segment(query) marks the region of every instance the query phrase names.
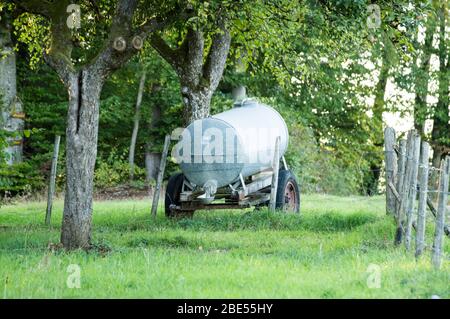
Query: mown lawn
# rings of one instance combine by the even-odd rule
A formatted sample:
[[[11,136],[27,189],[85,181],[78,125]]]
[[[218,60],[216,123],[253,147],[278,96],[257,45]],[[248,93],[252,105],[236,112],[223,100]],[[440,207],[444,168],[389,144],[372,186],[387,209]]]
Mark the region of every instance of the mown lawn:
[[[385,216],[384,198],[342,197],[311,195],[302,197],[302,215],[277,213],[273,214],[263,210],[199,212],[191,219],[174,221],[165,219],[161,210],[156,221],[149,217],[149,201],[139,200],[96,202],[94,206],[94,222],[93,241],[97,248],[91,252],[78,251],[69,253],[49,248],[49,243],[58,243],[63,202],[56,202],[51,228],[44,226],[45,202],[21,203],[0,208],[0,298],[110,298],[380,298],[429,298],[433,295],[450,298],[450,240],[446,238],[445,248],[446,256],[441,271],[436,271],[431,267],[429,250],[418,263],[412,253],[393,246],[394,225],[391,219]],[[69,288],[66,281],[72,282],[74,271],[73,264],[79,265],[81,288]],[[372,288],[377,268],[380,267],[381,288]],[[429,219],[428,242],[430,246],[433,232],[432,221]]]

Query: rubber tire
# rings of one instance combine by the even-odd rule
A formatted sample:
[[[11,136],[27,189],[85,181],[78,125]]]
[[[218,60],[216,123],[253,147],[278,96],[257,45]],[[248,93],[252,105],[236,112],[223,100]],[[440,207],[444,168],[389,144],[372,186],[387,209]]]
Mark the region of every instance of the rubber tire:
[[[301,196],[300,195],[300,188],[297,181],[295,176],[290,170],[280,169],[278,177],[278,185],[276,197],[276,209],[283,210],[285,202],[285,196],[284,192],[286,187],[289,182],[292,182],[293,185],[298,198],[298,204],[294,213],[299,213],[300,211]]]
[[[180,195],[182,188],[184,179],[184,175],[181,173],[178,173],[171,175],[168,181],[165,194],[165,213],[166,217],[176,217],[177,214],[172,213],[170,209],[170,205],[174,204],[179,206],[180,202]]]

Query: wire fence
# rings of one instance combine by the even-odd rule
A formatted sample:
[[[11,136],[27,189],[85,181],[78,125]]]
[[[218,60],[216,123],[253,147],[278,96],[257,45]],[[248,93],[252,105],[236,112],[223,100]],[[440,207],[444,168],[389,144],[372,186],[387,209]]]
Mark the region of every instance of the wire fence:
[[[425,249],[431,250],[433,266],[437,269],[441,268],[442,258],[446,254],[443,250],[444,244],[444,234],[450,237],[450,227],[446,224],[447,220],[450,171],[450,157],[442,158],[439,168],[430,165],[430,146],[426,141],[422,141],[420,136],[414,129],[407,133],[407,140],[401,140],[397,142],[395,129],[387,127],[384,136],[385,153],[386,203],[387,213],[393,215],[397,228],[395,242],[399,246],[403,241],[407,250],[411,250],[411,245],[414,239],[416,244],[415,255],[419,259]],[[435,222],[433,241],[431,246],[426,243],[426,211],[431,211]]]

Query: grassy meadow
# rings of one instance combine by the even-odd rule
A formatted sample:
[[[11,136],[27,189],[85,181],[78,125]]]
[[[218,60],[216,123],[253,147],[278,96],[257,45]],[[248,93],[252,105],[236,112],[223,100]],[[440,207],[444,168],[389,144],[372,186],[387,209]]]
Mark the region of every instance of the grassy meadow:
[[[44,225],[45,202],[18,203],[0,208],[0,298],[321,298],[429,298],[433,295],[450,298],[450,240],[445,239],[445,256],[442,269],[436,272],[431,266],[429,249],[417,263],[412,252],[406,252],[404,247],[393,247],[394,227],[392,219],[385,215],[384,197],[340,197],[320,195],[305,195],[302,199],[302,211],[300,215],[278,213],[272,214],[265,210],[197,212],[193,219],[167,220],[160,209],[156,220],[150,218],[150,200],[102,201],[94,203],[93,240],[96,248],[88,252],[81,251],[67,252],[57,248],[61,223],[62,201],[55,202],[51,228]],[[428,243],[431,247],[434,224],[428,219]],[[80,288],[73,288],[73,278],[78,272]]]

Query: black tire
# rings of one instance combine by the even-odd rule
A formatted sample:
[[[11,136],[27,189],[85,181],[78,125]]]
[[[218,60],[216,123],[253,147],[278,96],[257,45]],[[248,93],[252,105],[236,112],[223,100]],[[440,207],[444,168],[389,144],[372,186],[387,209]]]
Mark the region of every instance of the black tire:
[[[174,214],[170,209],[170,205],[174,204],[175,205],[180,205],[180,194],[182,189],[184,177],[183,173],[176,173],[171,176],[168,181],[165,194],[165,215],[168,217],[176,217],[177,214]]]
[[[276,208],[284,211],[289,212],[300,213],[300,188],[297,182],[295,175],[289,170],[281,169],[278,176],[278,185],[276,199]],[[289,196],[286,194],[291,194]]]

